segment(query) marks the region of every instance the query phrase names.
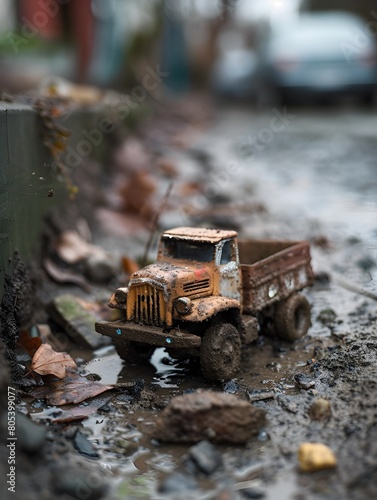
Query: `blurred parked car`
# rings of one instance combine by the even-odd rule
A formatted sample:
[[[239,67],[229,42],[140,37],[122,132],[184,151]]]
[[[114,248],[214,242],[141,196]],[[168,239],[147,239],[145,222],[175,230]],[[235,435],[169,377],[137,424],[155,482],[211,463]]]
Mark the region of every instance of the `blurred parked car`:
[[[261,90],[275,92],[285,101],[305,96],[333,96],[337,94],[357,94],[366,102],[373,102],[377,81],[377,54],[375,38],[367,29],[367,23],[355,15],[341,12],[321,13],[303,14],[295,20],[278,26],[272,29],[266,40],[261,43],[258,75]]]
[[[240,49],[235,49],[222,53],[214,65],[211,76],[211,87],[216,94],[221,96],[233,98],[252,98],[256,96],[257,86],[256,78],[257,58],[255,54],[252,50]]]

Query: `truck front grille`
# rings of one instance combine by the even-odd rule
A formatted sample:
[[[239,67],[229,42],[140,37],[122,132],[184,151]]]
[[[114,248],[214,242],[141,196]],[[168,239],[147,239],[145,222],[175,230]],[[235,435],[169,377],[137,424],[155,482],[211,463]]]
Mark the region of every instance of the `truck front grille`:
[[[162,326],[165,318],[165,304],[162,291],[157,289],[152,286],[147,284],[143,284],[132,287],[134,301],[133,314],[133,321],[147,325],[154,326]]]

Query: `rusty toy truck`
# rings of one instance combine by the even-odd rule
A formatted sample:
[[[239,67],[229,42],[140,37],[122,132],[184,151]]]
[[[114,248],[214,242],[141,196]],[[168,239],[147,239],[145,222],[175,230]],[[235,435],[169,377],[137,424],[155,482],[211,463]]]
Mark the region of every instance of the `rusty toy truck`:
[[[224,380],[232,378],[240,368],[241,344],[248,344],[257,338],[259,329],[266,328],[286,340],[294,341],[305,335],[311,323],[309,302],[299,291],[313,283],[309,243],[305,241],[237,240],[237,232],[229,230],[181,227],[164,232],[160,239],[157,262],[132,274],[127,287],[117,289],[110,299],[109,306],[123,310],[124,318],[116,322],[96,322],[96,331],[113,338],[118,354],[125,360],[134,362],[150,355],[157,346],[165,346],[170,355],[174,358],[199,356],[202,373],[208,380]]]

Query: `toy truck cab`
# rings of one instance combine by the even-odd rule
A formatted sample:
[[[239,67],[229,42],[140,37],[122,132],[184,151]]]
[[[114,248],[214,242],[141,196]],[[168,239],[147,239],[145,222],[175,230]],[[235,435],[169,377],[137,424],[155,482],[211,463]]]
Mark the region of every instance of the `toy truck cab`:
[[[174,310],[180,314],[188,314],[179,304],[188,303],[201,298],[219,296],[236,300],[239,304],[242,298],[241,275],[239,264],[238,248],[236,239],[237,233],[233,231],[185,228],[177,228],[164,233],[161,238],[159,247],[157,263],[167,263],[174,267],[177,274],[172,289],[175,302]],[[202,308],[206,301],[202,300],[192,305],[195,310],[200,303]],[[182,293],[182,297],[174,297]],[[188,270],[188,275],[184,275]]]
[[[111,297],[109,306],[123,310],[124,318],[117,322],[103,322],[95,324],[97,332],[113,337],[118,352],[124,360],[134,362],[144,357],[148,357],[156,346],[165,346],[173,357],[190,356],[199,356],[203,373],[206,378],[215,380],[231,378],[237,371],[240,363],[241,343],[249,343],[258,336],[258,315],[267,305],[270,312],[275,303],[282,303],[297,290],[310,284],[310,257],[307,243],[285,242],[279,245],[265,246],[264,254],[258,251],[258,261],[251,264],[240,264],[236,231],[226,230],[182,227],[164,232],[161,237],[156,262],[132,274],[127,287],[118,289]],[[310,323],[310,313],[308,321],[308,307],[300,305],[305,322],[297,326],[297,338],[306,333]],[[296,307],[290,316],[299,317],[300,308]],[[301,273],[301,280],[294,280],[296,271]],[[289,287],[285,270],[289,271]]]

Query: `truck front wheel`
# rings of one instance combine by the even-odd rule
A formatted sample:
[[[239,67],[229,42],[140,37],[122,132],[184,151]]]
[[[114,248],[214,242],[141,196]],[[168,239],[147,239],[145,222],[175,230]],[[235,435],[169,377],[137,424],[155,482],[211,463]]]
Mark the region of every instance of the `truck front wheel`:
[[[202,372],[205,378],[209,380],[229,380],[236,374],[239,368],[241,353],[241,343],[240,336],[236,328],[232,324],[226,323],[219,323],[210,327],[205,333],[200,350],[200,359]]]
[[[311,324],[311,320],[310,305],[305,297],[299,294],[294,294],[285,301],[277,305],[275,315],[275,328],[276,334],[284,340],[294,341],[303,337],[307,332]]]
[[[122,359],[128,363],[133,364],[147,363],[154,351],[154,347],[150,345],[137,342],[130,341],[128,340],[114,339],[114,343],[117,353]]]

